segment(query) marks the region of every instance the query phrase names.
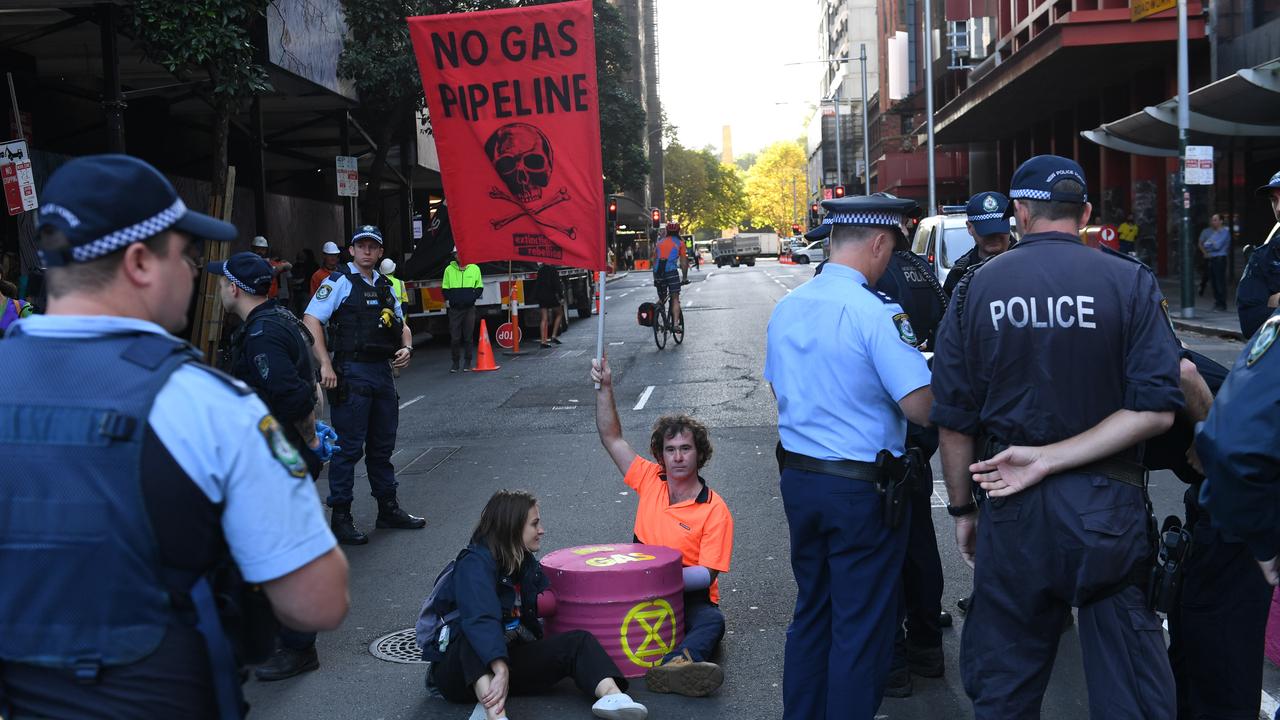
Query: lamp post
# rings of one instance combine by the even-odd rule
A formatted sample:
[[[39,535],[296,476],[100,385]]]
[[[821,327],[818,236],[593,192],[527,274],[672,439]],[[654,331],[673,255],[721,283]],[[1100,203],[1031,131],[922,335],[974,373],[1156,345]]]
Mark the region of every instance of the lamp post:
[[[1180,237],[1182,280],[1181,284],[1182,318],[1193,318],[1195,313],[1194,270],[1190,218],[1190,192],[1186,182],[1186,161],[1189,121],[1188,93],[1189,93],[1187,0],[1178,0],[1177,87],[1178,91],[1177,116],[1179,143],[1179,173],[1177,186],[1181,192],[1181,230]]]
[[[928,0],[924,0],[923,4],[924,26],[924,40],[923,47],[925,71],[926,126],[927,134],[928,174],[928,201],[929,205],[928,214],[937,213],[936,192],[935,143],[934,138],[934,114],[932,58],[932,27],[931,4]]]
[[[860,62],[862,96],[862,112],[864,167],[864,193],[870,195],[870,164],[868,126],[868,117],[867,60],[865,44],[860,44],[860,57],[838,57],[824,60],[789,63],[785,65],[796,65],[818,63],[828,64],[834,62],[843,63]],[[836,85],[832,98],[825,98],[822,102],[834,102],[836,109],[836,130],[837,174],[839,178],[837,184],[843,185],[842,163],[840,143],[840,85]]]

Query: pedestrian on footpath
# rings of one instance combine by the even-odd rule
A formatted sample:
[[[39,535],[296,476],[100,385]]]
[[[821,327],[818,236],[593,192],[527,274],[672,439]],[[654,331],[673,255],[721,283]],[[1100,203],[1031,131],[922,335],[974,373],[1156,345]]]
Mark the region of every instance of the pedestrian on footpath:
[[[980,266],[959,284],[942,325],[933,364],[934,403],[930,418],[940,427],[941,455],[957,543],[963,559],[975,569],[974,592],[962,636],[960,672],[977,720],[1038,717],[1066,614],[1079,607],[1079,626],[1091,717],[1171,720],[1175,714],[1174,685],[1160,623],[1145,594],[1152,554],[1145,467],[1140,466],[1142,442],[1167,430],[1184,401],[1179,385],[1179,349],[1153,273],[1134,258],[1082,246],[1077,232],[1091,212],[1083,170],[1071,159],[1045,154],[1024,162],[1012,176],[1011,210],[1024,233],[1017,246]],[[986,500],[974,504],[975,480]]]
[[[1132,212],[1129,212],[1124,215],[1124,221],[1117,227],[1117,236],[1120,253],[1132,255],[1136,253],[1136,243],[1139,232],[1139,227],[1136,223]]]
[[[322,252],[323,258],[321,267],[311,274],[309,282],[309,292],[308,299],[314,296],[323,282],[327,279],[337,270],[340,258],[340,251],[336,243],[329,241],[322,246]]]
[[[601,365],[593,360],[591,379],[599,388],[596,392],[596,421],[600,440],[627,484],[639,496],[633,534],[639,543],[670,547],[682,553],[684,583],[684,639],[645,674],[649,691],[705,697],[723,684],[723,669],[709,661],[725,633],[725,621],[721,609],[718,576],[729,571],[734,538],[732,515],[720,494],[713,492],[699,473],[713,455],[707,427],[687,415],[661,416],[653,425],[649,449],[656,462],[641,458],[623,437],[614,399],[611,371],[606,357]]]
[[[102,718],[241,718],[245,712],[235,651],[260,647],[274,619],[307,632],[337,628],[348,610],[347,563],[326,526],[304,464],[262,402],[243,384],[200,363],[199,353],[173,335],[185,327],[202,239],[230,243],[236,235],[234,226],[188,210],[166,178],[145,162],[123,154],[74,158],[57,169],[44,185],[36,223],[41,256],[48,269],[49,314],[23,319],[0,345],[0,363],[7,375],[0,416],[12,419],[0,440],[0,507],[10,509],[0,527],[0,675],[5,717],[75,720]]]
[[[768,325],[764,376],[777,396],[780,443],[781,490],[790,534],[792,566],[798,592],[793,620],[787,632],[783,686],[784,719],[871,720],[880,704],[890,669],[899,607],[899,590],[910,525],[905,495],[911,475],[904,462],[907,420],[927,426],[931,398],[929,371],[908,318],[895,300],[870,288],[886,271],[906,217],[918,210],[915,201],[869,195],[824,201],[830,231],[830,258],[822,273],[779,300]],[[813,392],[813,378],[822,378],[823,393]]]
[[[476,327],[476,302],[483,294],[483,279],[479,265],[468,264],[464,267],[459,265],[457,248],[453,247],[450,263],[445,269],[442,284],[442,291],[446,301],[450,335],[451,373],[458,373],[460,357],[466,357],[461,369],[468,373],[472,367],[473,348],[475,343],[474,334]]]
[[[1210,225],[1201,232],[1198,243],[1199,248],[1207,259],[1208,267],[1208,275],[1212,284],[1214,296],[1214,311],[1226,311],[1226,269],[1227,257],[1230,250],[1230,232],[1224,225],[1220,214],[1214,213],[1210,219]]]
[[[1003,194],[992,191],[984,191],[974,195],[966,205],[966,229],[974,241],[974,246],[957,260],[947,274],[943,287],[948,299],[952,296],[957,285],[976,265],[1009,249],[1011,242],[1011,232],[1009,219],[1006,213],[1009,201]]]
[[[366,544],[369,538],[355,527],[351,511],[355,467],[363,455],[372,493],[378,504],[377,529],[419,529],[427,522],[404,511],[397,503],[398,484],[391,458],[394,451],[399,419],[398,400],[391,369],[408,367],[412,353],[412,337],[390,283],[375,269],[383,254],[383,238],[377,227],[366,225],[356,230],[348,249],[354,261],[338,268],[319,288],[302,319],[312,335],[322,386],[329,392],[332,422],[340,440],[340,449],[330,463],[328,504],[332,509],[331,526],[340,544]],[[327,323],[330,335],[326,341],[324,327]],[[333,358],[329,354],[328,342],[332,342]]]
[[[1250,338],[1276,308],[1280,306],[1280,243],[1266,242],[1255,250],[1249,258],[1237,289],[1237,308],[1242,334],[1246,339]],[[1269,200],[1274,218],[1280,223],[1280,172],[1276,172],[1266,185],[1259,187],[1255,193]]]
[[[580,629],[546,638],[539,617],[540,595],[551,586],[536,556],[545,530],[537,499],[527,492],[499,490],[487,502],[467,548],[459,554],[448,582],[437,598],[437,609],[443,614],[457,614],[423,651],[430,663],[427,684],[453,703],[478,701],[470,720],[507,720],[506,702],[509,695],[545,693],[562,679],[571,677],[580,691],[598,699],[591,708],[594,716],[608,720],[646,720],[647,709],[627,695],[628,681],[594,636]]]
[[[556,267],[546,263],[539,263],[537,274],[534,284],[534,297],[540,308],[540,347],[549,349],[552,344],[560,345],[559,335],[561,327],[563,300],[563,287]]]
[[[282,305],[266,297],[273,272],[268,263],[253,253],[238,253],[227,260],[210,263],[206,269],[218,278],[222,305],[239,317],[243,323],[231,337],[232,355],[231,374],[254,389],[280,423],[286,436],[302,455],[311,478],[316,480],[329,456],[317,435],[316,407],[318,400],[318,384],[313,358],[311,337],[300,320]],[[319,668],[315,632],[298,632],[282,624],[279,634],[280,646],[268,662],[254,669],[258,680],[273,681],[286,679]]]

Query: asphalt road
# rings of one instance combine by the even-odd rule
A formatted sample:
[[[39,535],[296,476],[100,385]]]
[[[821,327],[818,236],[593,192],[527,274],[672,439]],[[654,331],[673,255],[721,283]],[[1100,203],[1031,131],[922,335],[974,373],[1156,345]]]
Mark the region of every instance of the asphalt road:
[[[373,531],[375,507],[371,498],[355,504],[356,522],[372,536],[369,545],[346,549],[351,565],[352,611],[340,630],[319,637],[321,670],[279,683],[248,682],[245,692],[259,718],[465,719],[472,709],[428,698],[423,685],[425,665],[387,662],[369,653],[372,641],[411,626],[437,572],[463,547],[486,500],[498,488],[525,488],[538,495],[547,532],[543,552],[580,544],[629,541],[636,499],[599,445],[594,427],[594,392],[587,375],[597,336],[594,320],[574,320],[557,348],[542,351],[526,336],[524,356],[499,358],[499,371],[450,375],[447,344],[438,342],[421,349],[398,382],[402,406],[396,462],[402,507],[429,520],[421,531]],[[607,350],[615,372],[616,397],[627,439],[643,454],[651,422],[661,413],[681,411],[697,416],[710,426],[716,453],[702,475],[724,496],[736,518],[733,570],[721,578],[722,604],[729,625],[720,660],[726,672],[726,686],[712,698],[692,699],[648,693],[638,681],[631,694],[649,706],[652,718],[776,718],[781,716],[782,645],[795,596],[773,450],[777,437],[775,404],[762,376],[765,327],[775,302],[813,275],[810,267],[761,262],[756,268],[717,269],[704,265],[683,291],[688,336],[682,345],[657,350],[650,331],[635,324],[636,306],[654,295],[647,272],[609,282],[605,292]],[[964,718],[972,716],[958,676],[958,628],[944,632],[947,674],[938,680],[916,679],[912,698],[884,701],[882,718]],[[1063,720],[1088,716],[1078,640],[1073,629],[1065,633],[1042,717]],[[589,703],[567,682],[546,696],[512,699],[508,706],[512,719],[590,717]],[[959,559],[939,494],[933,513],[946,575],[945,608],[970,589],[972,575]],[[1152,496],[1159,516],[1179,511],[1183,487],[1175,477],[1162,472],[1152,479]],[[1214,338],[1187,337],[1189,345],[1229,365],[1241,344]],[[357,495],[368,490],[361,472],[357,479]]]

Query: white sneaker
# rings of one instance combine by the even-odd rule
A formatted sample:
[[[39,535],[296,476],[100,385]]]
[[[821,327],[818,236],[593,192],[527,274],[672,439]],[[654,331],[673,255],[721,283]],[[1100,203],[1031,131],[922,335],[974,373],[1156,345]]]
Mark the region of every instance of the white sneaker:
[[[647,707],[635,701],[628,695],[623,692],[602,697],[592,706],[592,712],[597,717],[609,720],[647,720]]]

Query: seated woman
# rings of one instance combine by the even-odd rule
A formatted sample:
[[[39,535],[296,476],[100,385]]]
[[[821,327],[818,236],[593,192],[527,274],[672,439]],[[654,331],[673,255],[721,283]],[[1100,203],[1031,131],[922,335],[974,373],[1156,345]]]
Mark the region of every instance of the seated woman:
[[[464,703],[479,700],[471,720],[505,720],[507,695],[543,692],[565,677],[572,677],[577,687],[599,699],[591,706],[594,716],[611,720],[645,720],[648,710],[623,692],[628,684],[619,669],[592,634],[577,630],[545,639],[538,614],[538,597],[550,584],[534,554],[539,550],[544,531],[536,498],[527,492],[500,490],[488,500],[469,544],[456,561],[452,577],[451,598],[460,614],[451,625],[443,658],[431,663],[428,682],[451,702]]]

